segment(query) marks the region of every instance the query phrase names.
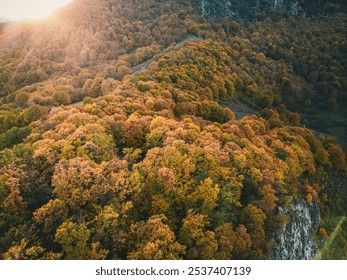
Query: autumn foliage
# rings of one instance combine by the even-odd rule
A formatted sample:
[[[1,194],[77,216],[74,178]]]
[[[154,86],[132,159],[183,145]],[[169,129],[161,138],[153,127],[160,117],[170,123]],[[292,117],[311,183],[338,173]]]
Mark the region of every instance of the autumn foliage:
[[[345,98],[343,88],[346,83],[339,58],[346,43],[337,30],[326,43],[319,35],[329,33],[344,15],[329,17],[317,26],[312,19],[303,18],[282,20],[276,25],[268,19],[246,25],[226,19],[220,24],[214,24],[199,16],[186,1],[76,1],[67,9],[46,22],[9,24],[0,33],[0,257],[7,259],[266,259],[275,233],[283,227],[285,220],[277,211],[278,206],[286,207],[294,197],[301,196],[309,203],[320,200],[320,193],[328,193],[320,178],[345,169],[345,152],[336,142],[317,138],[309,129],[300,124],[300,114],[292,112],[295,106],[308,107],[323,99],[336,109]],[[258,113],[239,118],[227,104],[238,101],[252,106]],[[153,58],[147,68],[133,75],[132,67]],[[177,45],[188,33],[200,37],[197,41]],[[301,57],[306,47],[313,47],[312,57]],[[328,53],[315,49],[326,47],[331,41],[334,51]],[[295,34],[288,34],[287,26],[295,25]],[[288,36],[297,36],[292,46]],[[323,58],[330,63],[319,64]],[[278,34],[285,29],[286,36]]]

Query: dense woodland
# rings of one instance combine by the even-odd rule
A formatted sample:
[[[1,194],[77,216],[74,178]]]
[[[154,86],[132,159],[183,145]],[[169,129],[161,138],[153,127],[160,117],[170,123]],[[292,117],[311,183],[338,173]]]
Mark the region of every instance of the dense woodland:
[[[286,216],[278,212],[278,206],[287,207],[293,198],[302,197],[310,204],[318,203],[323,215],[322,227],[316,235],[322,243],[335,227],[334,218],[346,214],[346,153],[333,137],[315,135],[301,120],[301,114],[325,110],[346,118],[347,91],[346,68],[347,61],[346,14],[334,14],[323,17],[285,17],[280,14],[250,22],[200,17],[188,1],[169,1],[77,0],[44,21],[0,24],[0,259],[267,259],[271,251],[273,237],[287,222]],[[325,258],[346,258],[346,231],[339,233],[337,244]],[[230,105],[242,103],[253,108],[257,113],[237,119]],[[134,66],[151,59],[149,66],[133,75]],[[199,40],[176,45],[188,36],[197,36]]]

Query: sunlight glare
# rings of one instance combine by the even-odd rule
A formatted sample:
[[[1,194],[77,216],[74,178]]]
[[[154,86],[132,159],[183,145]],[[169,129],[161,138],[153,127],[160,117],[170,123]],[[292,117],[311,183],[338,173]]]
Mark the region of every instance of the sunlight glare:
[[[0,18],[8,19],[13,21],[20,20],[31,19],[31,20],[35,19],[39,19],[50,15],[54,11],[68,4],[71,0],[0,0]]]

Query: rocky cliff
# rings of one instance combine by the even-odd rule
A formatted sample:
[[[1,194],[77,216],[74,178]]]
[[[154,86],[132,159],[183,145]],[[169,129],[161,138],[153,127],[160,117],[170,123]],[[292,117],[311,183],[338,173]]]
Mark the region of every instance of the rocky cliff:
[[[318,249],[316,237],[320,226],[321,218],[320,211],[318,205],[314,201],[311,205],[302,199],[292,200],[290,207],[286,209],[279,208],[279,212],[286,215],[288,218],[288,223],[281,233],[275,238],[271,259],[280,260],[305,260],[312,259],[316,254]]]
[[[252,19],[258,16],[269,16],[275,11],[279,11],[286,15],[310,14],[325,13],[337,8],[328,4],[329,1],[323,0],[314,1],[312,0],[248,0],[244,1],[234,0],[192,0],[192,1],[203,16],[226,16],[232,18]]]

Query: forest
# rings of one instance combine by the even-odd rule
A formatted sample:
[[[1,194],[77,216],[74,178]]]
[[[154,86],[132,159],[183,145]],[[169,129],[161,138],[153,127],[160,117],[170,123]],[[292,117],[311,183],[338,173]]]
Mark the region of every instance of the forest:
[[[319,205],[322,221],[316,236],[318,245],[322,247],[336,227],[339,217],[346,215],[347,195],[346,191],[347,179],[346,152],[347,142],[346,13],[307,17],[303,16],[289,17],[277,12],[270,16],[247,22],[228,18],[202,17],[189,1],[123,0],[76,0],[43,21],[0,23],[0,259],[14,260],[41,259],[144,259],[148,260],[211,259],[270,259],[275,237],[288,223],[288,217],[278,209],[289,208],[292,200],[303,199],[309,205]],[[347,225],[346,221],[340,229],[331,249],[321,256],[325,259],[347,259]],[[247,109],[240,116],[240,107]],[[143,62],[143,69],[135,68]]]

